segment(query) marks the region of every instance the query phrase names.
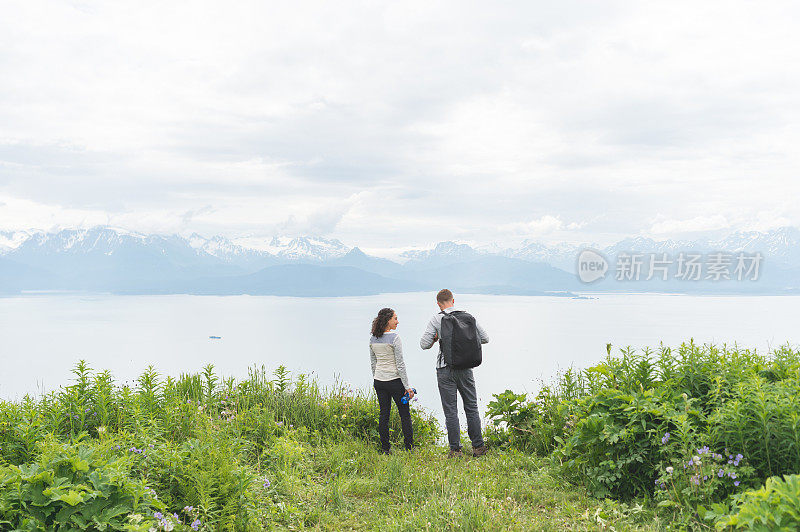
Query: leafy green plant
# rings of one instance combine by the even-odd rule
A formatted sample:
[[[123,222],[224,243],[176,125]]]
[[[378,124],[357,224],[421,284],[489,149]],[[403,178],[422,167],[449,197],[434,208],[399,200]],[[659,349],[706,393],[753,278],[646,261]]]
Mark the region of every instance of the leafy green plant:
[[[750,485],[754,471],[742,453],[731,454],[727,448],[723,453],[718,453],[706,446],[694,449],[690,455],[684,455],[675,460],[665,462],[660,475],[655,481],[657,506],[664,511],[671,512],[675,521],[681,521],[681,514],[690,520],[694,518],[695,511],[705,514],[707,508],[726,500],[732,495],[740,491],[739,484]],[[671,438],[668,432],[662,439],[665,443]]]
[[[15,529],[25,530],[125,530],[129,528],[128,515],[141,512],[151,515],[162,506],[145,484],[128,476],[130,465],[128,461],[120,458],[109,459],[96,448],[81,443],[70,445],[48,440],[42,444],[42,457],[36,462],[0,469],[0,520]]]
[[[760,531],[792,531],[800,529],[800,475],[786,475],[782,479],[777,477],[768,478],[763,487],[743,493],[731,514],[720,516],[717,521],[717,529],[751,530]]]

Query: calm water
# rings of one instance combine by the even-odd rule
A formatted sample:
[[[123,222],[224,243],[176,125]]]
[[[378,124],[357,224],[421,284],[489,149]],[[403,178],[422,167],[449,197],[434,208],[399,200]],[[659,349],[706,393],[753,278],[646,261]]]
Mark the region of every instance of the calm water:
[[[177,375],[213,363],[222,375],[244,376],[250,364],[265,365],[270,371],[282,363],[295,371],[314,373],[324,385],[338,377],[363,388],[371,386],[368,352],[369,323],[381,306],[392,306],[398,313],[409,377],[419,393],[420,404],[442,418],[434,372],[436,350],[422,351],[417,342],[430,316],[437,311],[432,294],[418,293],[349,298],[305,298],[233,296],[130,296],[40,295],[0,299],[0,397],[8,399],[55,388],[70,381],[70,369],[78,359],[86,359],[93,368],[110,369],[119,382],[133,379],[150,363],[163,374]],[[714,297],[614,294],[586,300],[548,297],[457,295],[458,304],[475,315],[492,339],[484,348],[484,364],[475,370],[482,409],[494,394],[506,389],[536,391],[542,378],[571,365],[585,367],[603,358],[607,341],[617,346],[676,345],[691,337],[700,342],[734,343],[763,350],[789,342],[800,342],[800,297]],[[222,336],[220,340],[209,339],[209,335]]]

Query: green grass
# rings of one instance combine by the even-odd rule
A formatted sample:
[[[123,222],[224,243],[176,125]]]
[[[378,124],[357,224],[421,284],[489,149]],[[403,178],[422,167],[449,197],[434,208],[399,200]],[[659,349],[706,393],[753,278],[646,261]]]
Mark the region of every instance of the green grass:
[[[58,392],[14,402],[0,401],[0,529],[53,530],[71,514],[87,516],[102,507],[108,514],[99,521],[110,530],[162,530],[153,514],[179,514],[174,531],[186,531],[191,520],[200,519],[199,531],[303,530],[654,530],[661,526],[651,510],[596,499],[562,480],[550,459],[511,449],[492,449],[487,456],[449,459],[445,447],[436,444],[442,433],[433,417],[412,407],[416,447],[411,454],[397,449],[391,457],[380,455],[377,431],[378,404],[373,394],[338,384],[325,390],[302,374],[293,378],[282,367],[269,379],[263,369],[252,370],[246,380],[220,379],[209,366],[200,374],[164,378],[151,367],[131,387],[117,385],[107,372],[95,373],[82,362],[74,369],[74,383]],[[399,449],[400,426],[395,409],[390,425],[394,448]],[[86,484],[87,478],[116,480],[100,489]],[[95,529],[78,518],[64,529]]]
[[[281,469],[269,491],[274,504],[284,509],[276,515],[275,527],[279,529],[356,530],[383,530],[406,531],[431,530],[595,530],[612,527],[618,530],[658,530],[658,524],[650,512],[592,498],[580,489],[567,485],[555,475],[548,460],[516,452],[496,450],[481,458],[448,458],[444,447],[426,446],[409,453],[399,450],[389,457],[378,455],[376,446],[356,440],[347,442],[331,442],[304,448],[304,457],[292,467]]]

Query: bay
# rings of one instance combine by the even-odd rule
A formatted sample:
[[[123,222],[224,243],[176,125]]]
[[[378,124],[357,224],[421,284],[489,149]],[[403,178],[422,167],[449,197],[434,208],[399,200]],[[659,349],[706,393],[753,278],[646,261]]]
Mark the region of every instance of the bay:
[[[338,379],[362,389],[371,388],[368,343],[370,321],[382,306],[396,309],[410,381],[419,390],[419,405],[442,419],[435,374],[436,349],[421,351],[418,342],[428,320],[437,310],[433,293],[402,293],[364,297],[304,298],[265,296],[141,296],[45,294],[0,298],[0,398],[9,399],[55,390],[71,381],[70,369],[82,358],[93,368],[110,370],[119,383],[132,382],[150,364],[165,376],[199,371],[210,362],[221,375],[243,377],[250,365],[265,366],[270,373],[281,364],[293,371],[311,374],[326,386]],[[474,314],[490,336],[491,342],[484,346],[484,363],[474,370],[482,412],[493,394],[508,390],[534,392],[556,372],[572,366],[584,368],[604,358],[607,346],[657,347],[660,343],[675,346],[692,338],[698,343],[736,344],[761,351],[800,340],[797,318],[800,313],[800,296],[696,296],[648,294],[601,294],[589,299],[537,296],[505,296],[456,294],[457,306]]]

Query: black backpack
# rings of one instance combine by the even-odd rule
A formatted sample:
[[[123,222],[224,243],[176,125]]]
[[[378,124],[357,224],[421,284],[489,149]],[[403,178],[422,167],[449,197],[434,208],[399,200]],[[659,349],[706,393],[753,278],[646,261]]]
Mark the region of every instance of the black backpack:
[[[454,369],[465,369],[479,366],[482,361],[482,348],[475,318],[469,313],[462,311],[453,311],[449,313],[442,311],[440,347],[445,364]]]

